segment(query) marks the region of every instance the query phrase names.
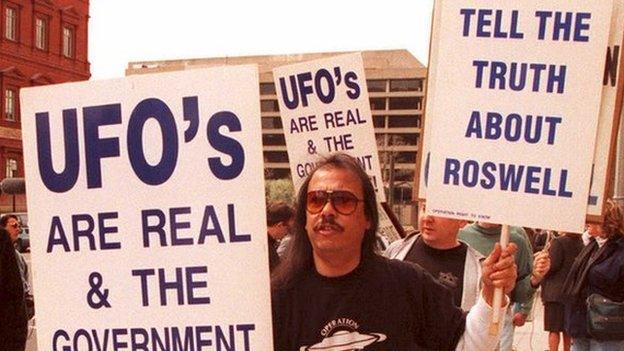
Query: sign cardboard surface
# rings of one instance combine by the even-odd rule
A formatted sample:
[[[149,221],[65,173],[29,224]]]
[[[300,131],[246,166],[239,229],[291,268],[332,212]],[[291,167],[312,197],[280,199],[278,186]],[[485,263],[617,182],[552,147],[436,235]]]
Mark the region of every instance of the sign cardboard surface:
[[[320,156],[342,151],[356,158],[371,178],[376,191],[378,202],[385,202],[385,196],[383,187],[367,87],[361,54],[354,53],[278,67],[273,70],[279,105],[294,185],[296,193]]]
[[[618,106],[621,110],[621,93],[617,94],[621,73],[624,32],[624,0],[615,0],[613,4],[613,12],[608,46],[606,52],[606,68],[603,74],[603,88],[602,97],[592,172],[590,193],[588,199],[587,216],[588,220],[601,220],[603,204],[609,191],[608,177],[609,163],[609,153],[611,149],[615,149],[614,139],[617,134]],[[425,126],[419,149],[423,151],[419,155],[419,174],[415,197],[419,199],[426,199],[428,163],[430,133],[425,132],[430,128],[430,119],[425,118]],[[431,61],[436,60],[437,50],[436,42],[432,42],[430,51]],[[435,82],[429,82],[429,88],[434,89]]]
[[[432,42],[436,42],[432,52],[436,60],[430,63],[426,133],[430,133],[429,173],[427,177],[427,211],[436,215],[482,221],[577,232],[582,230],[585,218],[602,88],[602,75],[611,19],[612,2],[589,3],[580,1],[560,1],[509,3],[486,1],[438,1],[435,6]]]
[[[268,260],[265,213],[260,116],[257,67],[249,65],[135,76],[116,80],[75,83],[24,89],[21,94],[22,120],[31,238],[39,349],[48,350],[77,346],[87,349],[155,347],[157,340],[170,349],[178,342],[189,347],[235,345],[236,349],[272,349]]]
[[[616,141],[618,121],[620,115],[618,111],[622,103],[622,91],[621,76],[622,59],[624,31],[624,0],[615,0],[613,4],[613,12],[608,46],[606,54],[606,69],[603,78],[602,102],[600,111],[594,156],[590,191],[588,202],[587,214],[601,219],[603,207],[608,195],[610,186],[608,181],[609,171],[614,165],[609,164],[614,161],[610,159],[610,151],[616,148]]]

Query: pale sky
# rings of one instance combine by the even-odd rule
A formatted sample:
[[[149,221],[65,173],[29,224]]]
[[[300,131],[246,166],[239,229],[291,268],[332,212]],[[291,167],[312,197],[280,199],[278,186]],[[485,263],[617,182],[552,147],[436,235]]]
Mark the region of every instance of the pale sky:
[[[316,0],[308,2],[292,0],[267,0],[263,1],[243,0],[179,0],[174,2],[162,0],[92,0],[90,4],[89,51],[92,79],[122,78],[128,62],[173,59],[298,53],[392,49],[407,49],[426,66],[428,52],[433,0],[413,0],[409,1],[389,0],[372,2],[348,0]]]

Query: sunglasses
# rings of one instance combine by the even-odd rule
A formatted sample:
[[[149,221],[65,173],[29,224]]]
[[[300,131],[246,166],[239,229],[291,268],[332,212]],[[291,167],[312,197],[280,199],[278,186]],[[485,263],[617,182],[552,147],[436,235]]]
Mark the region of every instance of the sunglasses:
[[[350,215],[356,210],[358,202],[363,201],[362,199],[358,199],[352,192],[342,190],[332,191],[316,190],[318,191],[311,191],[307,193],[306,204],[306,208],[309,213],[314,214],[321,213],[327,202],[331,202],[332,206],[339,214],[346,215]]]

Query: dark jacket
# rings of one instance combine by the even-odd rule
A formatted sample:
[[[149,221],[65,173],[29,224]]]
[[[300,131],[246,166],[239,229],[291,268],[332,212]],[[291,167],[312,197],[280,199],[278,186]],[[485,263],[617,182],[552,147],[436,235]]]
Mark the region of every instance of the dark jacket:
[[[273,270],[280,262],[280,258],[277,252],[277,247],[279,243],[272,237],[268,234],[268,245],[269,257],[270,271],[274,271]]]
[[[14,249],[11,243],[7,233],[4,229],[0,229],[0,342],[1,350],[6,351],[23,351],[25,347],[27,332],[27,325],[26,308],[24,296],[24,289]]]
[[[577,257],[564,285],[564,293],[569,297],[566,301],[566,331],[574,338],[591,338],[587,330],[586,300],[589,295],[597,293],[614,301],[624,302],[624,238],[620,238],[607,241],[602,248],[598,248],[597,242],[593,241],[583,249]],[[576,264],[584,261],[586,264]]]
[[[541,285],[542,289],[541,297],[543,302],[552,302],[563,303],[562,290],[565,279],[575,259],[582,250],[584,246],[580,235],[569,234],[555,238],[551,243],[550,251],[551,263],[551,267],[548,273],[545,277]]]

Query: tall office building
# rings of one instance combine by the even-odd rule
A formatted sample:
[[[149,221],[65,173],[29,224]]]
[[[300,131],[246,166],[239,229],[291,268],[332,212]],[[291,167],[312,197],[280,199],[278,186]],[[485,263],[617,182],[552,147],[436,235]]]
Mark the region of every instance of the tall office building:
[[[380,160],[383,171],[384,184],[388,190],[392,182],[394,210],[403,223],[408,223],[413,216],[411,207],[413,186],[419,141],[421,133],[426,68],[406,50],[389,50],[387,51],[366,51],[362,52],[372,113]],[[272,71],[274,67],[331,56],[341,53],[319,53],[310,54],[212,58],[162,61],[130,62],[126,71],[127,75],[159,72],[228,65],[235,65],[255,63],[259,65],[260,97],[265,173],[267,179],[290,178],[290,170]]]

